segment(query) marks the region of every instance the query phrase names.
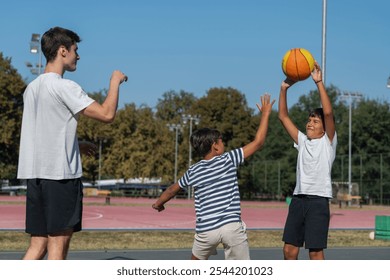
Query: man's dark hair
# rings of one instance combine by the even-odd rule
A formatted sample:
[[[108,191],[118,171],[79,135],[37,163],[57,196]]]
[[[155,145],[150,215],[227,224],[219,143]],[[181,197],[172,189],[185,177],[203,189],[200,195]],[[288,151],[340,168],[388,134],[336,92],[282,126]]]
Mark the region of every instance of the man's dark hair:
[[[221,139],[222,135],[218,130],[214,129],[206,128],[196,130],[190,137],[191,144],[194,150],[199,156],[204,157],[210,152],[213,144],[219,140],[217,139]]]
[[[48,63],[49,62],[53,61],[56,57],[58,49],[63,45],[68,51],[74,43],[78,43],[81,41],[80,37],[74,32],[70,30],[59,27],[53,27],[44,33],[41,40],[41,48],[44,55]]]

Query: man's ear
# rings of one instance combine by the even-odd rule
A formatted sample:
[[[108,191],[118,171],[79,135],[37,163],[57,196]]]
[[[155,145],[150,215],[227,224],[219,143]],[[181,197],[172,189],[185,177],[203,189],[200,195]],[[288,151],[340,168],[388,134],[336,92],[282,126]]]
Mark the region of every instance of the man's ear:
[[[59,47],[58,53],[59,51],[59,53],[62,57],[66,57],[67,51],[66,47],[62,45]]]

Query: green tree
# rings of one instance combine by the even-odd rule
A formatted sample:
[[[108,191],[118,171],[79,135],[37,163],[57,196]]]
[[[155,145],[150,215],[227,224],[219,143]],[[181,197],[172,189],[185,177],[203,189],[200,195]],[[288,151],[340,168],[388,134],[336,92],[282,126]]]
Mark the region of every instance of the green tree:
[[[370,154],[379,153],[390,153],[390,135],[389,131],[390,125],[390,112],[388,103],[383,103],[381,104],[374,100],[361,100],[353,111],[353,130],[358,132],[354,132],[353,151],[360,154],[362,152]]]
[[[222,132],[225,146],[228,150],[239,147],[251,141],[256,131],[257,127],[252,121],[253,109],[249,108],[244,94],[237,90],[229,87],[230,88],[212,88],[207,91],[206,96],[199,99],[195,106],[194,111],[201,116],[201,126],[206,127],[215,128]]]
[[[192,110],[201,116],[201,127],[208,127],[217,129],[221,131],[226,151],[241,147],[253,140],[255,133],[256,133],[259,122],[257,118],[257,123],[252,119],[253,109],[249,108],[244,94],[233,88],[227,87],[229,88],[213,88],[209,89],[204,97],[200,98]],[[249,191],[252,186],[249,167],[249,160],[239,170],[239,183],[242,196]],[[200,160],[198,156],[196,160]]]
[[[174,178],[175,158],[176,132],[175,130],[169,131],[168,125],[181,125],[181,128],[177,131],[179,132],[178,139],[178,153],[177,157],[178,165],[177,177],[181,176],[188,169],[189,141],[190,132],[188,123],[184,124],[182,117],[183,114],[188,115],[188,114],[195,115],[198,113],[194,111],[194,105],[197,101],[197,98],[191,93],[181,90],[180,92],[170,91],[164,93],[162,98],[158,100],[158,103],[156,107],[156,117],[157,121],[161,121],[161,130],[165,130],[166,134],[165,144],[165,148],[167,152],[167,158],[169,161],[163,177],[173,183]],[[193,122],[193,130],[197,127]]]
[[[26,85],[22,78],[15,68],[12,67],[10,58],[4,58],[2,53],[0,51],[0,179],[9,179],[14,180],[16,177],[21,126],[23,106],[23,93]]]
[[[167,145],[167,129],[161,120],[156,120],[153,112],[151,108],[147,107],[136,108],[135,104],[126,104],[124,109],[120,110],[114,123],[114,128],[111,135],[112,143],[108,149],[104,162],[104,170],[107,174],[111,174],[116,178],[122,178],[126,179],[135,178],[152,178],[161,177],[166,180],[166,171],[169,167]]]
[[[170,122],[174,121],[176,122],[180,122],[182,113],[191,113],[191,109],[193,105],[197,98],[191,93],[181,90],[179,93],[172,90],[164,93],[162,98],[158,100],[156,108],[156,118],[163,121]]]
[[[385,102],[381,103],[375,100],[363,99],[354,103],[352,107],[351,150],[351,181],[359,184],[359,189],[362,196],[369,194],[371,198],[378,199],[382,196],[390,198],[390,167],[389,163],[390,153],[390,133],[388,127],[390,127],[390,116],[389,103]],[[343,121],[340,125],[338,156],[334,165],[336,168],[333,169],[336,178],[340,181],[347,181],[348,164],[349,134],[349,103],[345,104],[343,100],[340,100],[340,106],[344,106],[343,113]]]
[[[92,143],[96,145],[96,153],[92,156],[82,155],[83,173],[84,179],[90,181],[95,182],[98,180],[99,172],[103,171],[99,169],[99,156],[101,157],[100,160],[103,161],[104,153],[99,154],[99,148],[103,151],[107,149],[111,142],[110,136],[112,133],[113,126],[110,124],[105,124],[93,119],[87,117],[81,116],[79,120],[78,127],[78,135],[79,141],[87,141]],[[104,102],[107,92],[108,91],[104,90],[99,92],[90,93],[89,96],[101,104]]]
[[[280,198],[280,194],[288,196],[295,185],[295,168],[294,164],[296,160],[296,153],[293,147],[293,143],[290,137],[285,131],[278,118],[277,113],[277,107],[276,105],[270,117],[268,133],[265,144],[262,150],[254,154],[251,164],[252,165],[251,169],[253,182],[252,194],[248,194],[250,199],[253,193],[257,196],[262,196],[269,199]],[[258,117],[256,122],[258,125]]]

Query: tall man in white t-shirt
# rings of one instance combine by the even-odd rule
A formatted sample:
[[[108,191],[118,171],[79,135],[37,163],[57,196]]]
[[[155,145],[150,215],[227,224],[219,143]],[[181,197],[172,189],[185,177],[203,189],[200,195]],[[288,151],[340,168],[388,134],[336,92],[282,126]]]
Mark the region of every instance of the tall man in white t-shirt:
[[[324,259],[324,254],[323,250],[327,247],[327,241],[330,217],[329,206],[329,200],[332,196],[331,173],[332,165],[334,161],[336,153],[337,139],[333,112],[330,100],[322,80],[322,73],[320,67],[316,61],[314,70],[311,77],[317,86],[319,92],[322,108],[318,108],[310,112],[308,120],[306,124],[306,135],[300,131],[298,129],[289,117],[287,106],[287,90],[295,82],[288,79],[284,80],[281,86],[279,102],[279,118],[282,124],[294,142],[294,147],[298,150],[298,154],[296,176],[296,185],[290,205],[283,236],[284,246],[283,250],[285,259],[290,260],[298,259],[299,249],[305,243],[305,248],[309,250],[309,255],[310,259]]]
[[[80,38],[75,32],[59,27],[54,27],[45,32],[41,41],[41,49],[47,61],[44,73],[39,76],[29,84],[24,93],[24,105],[21,135],[18,172],[18,179],[27,179],[26,228],[26,232],[31,235],[30,245],[23,259],[42,259],[47,255],[47,259],[66,259],[71,239],[73,233],[81,230],[82,214],[82,185],[81,181],[82,169],[79,145],[76,134],[78,119],[80,114],[108,124],[113,121],[115,117],[118,103],[119,85],[128,79],[123,73],[117,70],[112,73],[107,97],[103,103],[99,104],[89,97],[77,83],[62,77],[66,71],[72,72],[76,70],[77,62],[80,58],[77,51]]]

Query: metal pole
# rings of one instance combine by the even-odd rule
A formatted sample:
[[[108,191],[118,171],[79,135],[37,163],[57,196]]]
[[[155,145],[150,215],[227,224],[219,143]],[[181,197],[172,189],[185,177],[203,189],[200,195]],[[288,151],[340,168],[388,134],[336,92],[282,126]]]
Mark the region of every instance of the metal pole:
[[[188,140],[189,146],[189,152],[188,167],[189,169],[192,163],[192,148],[190,138],[191,140],[192,128],[192,123],[194,120],[197,125],[200,119],[199,116],[196,115],[194,116],[190,114],[182,114],[182,120],[185,125],[189,120],[189,126],[190,124],[189,131],[189,136]],[[190,199],[192,197],[193,189],[191,186],[189,189],[188,187],[188,199]]]
[[[175,155],[174,178],[174,183],[178,182],[177,181],[178,163],[178,131],[181,127],[181,125],[179,124],[167,124],[167,128],[168,127],[170,131],[175,131]]]
[[[175,166],[174,183],[178,182],[177,181],[177,168],[178,170],[177,164],[178,148],[178,126],[175,126],[176,132],[175,149]]]
[[[349,158],[348,167],[348,194],[351,195],[352,191],[352,185],[351,180],[352,180],[351,176],[352,168],[351,166],[352,162],[352,98],[360,99],[362,96],[362,94],[356,93],[346,92],[341,95],[345,98],[348,97],[349,101],[349,141],[348,139],[349,145],[348,154]],[[349,206],[350,204],[352,202],[349,202]]]
[[[191,166],[192,160],[192,150],[190,138],[192,133],[192,116],[190,119],[190,123],[189,138],[189,167]]]
[[[190,121],[189,138],[189,166],[190,168],[192,161],[192,150],[190,138],[192,133],[192,116],[190,117]],[[188,190],[188,198],[189,200],[192,196],[192,187],[189,187]]]
[[[267,189],[267,161],[265,161],[264,170],[264,188]]]
[[[41,40],[39,40],[39,44],[38,48],[39,52],[39,62],[38,67],[39,65],[38,74],[39,75],[41,74],[42,62],[42,55],[41,44]]]
[[[352,132],[351,134],[352,127],[351,129],[352,117],[352,102],[351,95],[349,95],[350,100],[349,101],[349,154],[348,173],[348,186],[349,194],[350,196],[352,191],[351,176],[351,143],[352,135],[351,137]],[[351,204],[351,200],[347,203],[350,205]]]
[[[325,0],[323,0],[323,7],[322,12],[323,10],[322,19],[322,79],[325,86],[325,80],[326,74],[325,76],[326,70],[326,24],[327,6],[327,1]]]
[[[383,156],[381,152],[380,157],[380,205],[383,205]]]
[[[281,185],[280,178],[281,180],[280,175],[280,170],[281,172],[280,167],[280,159],[278,162],[278,193],[279,199],[280,201],[282,196],[281,193]]]
[[[362,156],[363,155],[359,154],[360,160],[360,187],[359,185],[360,195],[362,196],[364,192],[363,184],[362,177],[363,179],[362,166],[363,166],[362,163]]]
[[[100,191],[100,187],[101,173],[101,162],[102,146],[102,139],[99,139],[99,161],[98,176],[98,188]]]

